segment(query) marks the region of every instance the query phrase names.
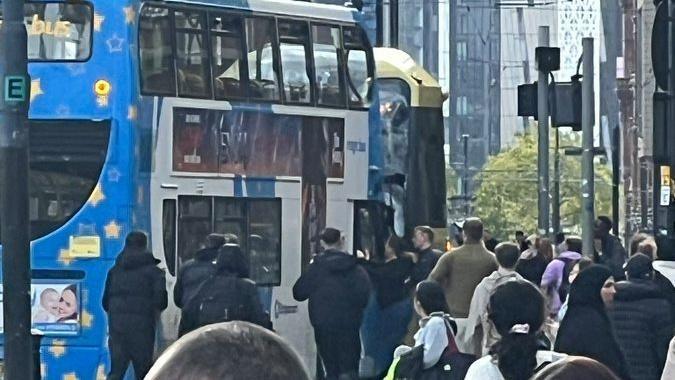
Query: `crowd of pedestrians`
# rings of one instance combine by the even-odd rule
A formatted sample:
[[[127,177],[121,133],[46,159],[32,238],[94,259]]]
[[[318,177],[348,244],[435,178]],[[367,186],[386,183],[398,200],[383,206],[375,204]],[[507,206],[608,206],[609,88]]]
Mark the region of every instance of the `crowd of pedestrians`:
[[[498,242],[484,227],[480,218],[469,218],[461,225],[462,235],[447,253],[435,249],[434,231],[427,226],[416,227],[408,241],[391,233],[381,252],[352,252],[345,244],[346,237],[337,229],[327,227],[320,235],[322,252],[316,254],[293,287],[293,297],[300,302],[307,300],[319,361],[318,376],[331,380],[382,379],[499,379],[512,380],[543,379],[668,379],[675,375],[675,287],[665,276],[654,270],[653,261],[659,257],[653,237],[641,233],[633,237],[627,253],[619,239],[610,233],[612,226],[609,218],[599,217],[595,225],[595,252],[583,252],[580,237],[557,235],[553,240],[516,231],[513,242]],[[179,334],[199,351],[208,351],[200,342],[206,336],[235,336],[213,325],[227,321],[246,321],[263,328],[245,325],[251,333],[237,342],[259,339],[276,342],[270,319],[263,310],[256,287],[249,277],[248,259],[233,239],[216,234],[208,236],[205,248],[181,266],[174,292],[174,302],[183,309]],[[164,275],[147,247],[147,239],[142,232],[128,235],[126,245],[107,278],[103,305],[110,317],[111,379],[120,379],[131,362],[140,379],[151,369],[156,315],[167,306]],[[157,364],[181,371],[195,364],[174,352],[167,352],[174,359]],[[223,365],[204,365],[200,371],[224,373],[233,360],[226,359]],[[134,334],[140,325],[153,335]],[[217,355],[204,353],[204,360],[216,360]]]

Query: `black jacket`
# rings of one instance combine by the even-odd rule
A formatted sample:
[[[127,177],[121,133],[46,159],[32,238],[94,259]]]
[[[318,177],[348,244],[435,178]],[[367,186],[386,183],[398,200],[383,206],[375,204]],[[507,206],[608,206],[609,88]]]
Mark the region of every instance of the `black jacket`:
[[[215,267],[214,262],[218,254],[218,248],[206,248],[197,252],[192,260],[190,260],[181,266],[177,277],[177,281],[174,288],[174,302],[178,307],[183,308],[195,294],[201,284],[207,279],[215,273]]]
[[[670,313],[670,306],[663,296],[657,285],[652,280],[632,280],[617,283],[613,306],[609,313],[616,338],[625,357],[628,371],[633,380],[642,380],[659,379],[665,362],[670,340],[673,334],[673,324]]]
[[[675,288],[669,279],[659,272],[655,271],[654,281],[659,288],[665,299],[669,302],[671,310],[671,318],[673,318],[675,323]]]
[[[164,272],[156,266],[160,261],[155,259],[150,252],[125,248],[118,257],[114,265],[109,272],[106,280],[102,303],[104,310],[108,313],[110,333],[117,332],[123,333],[148,332],[154,333],[155,322],[159,313],[167,307],[167,295]]]
[[[545,257],[539,252],[535,253],[537,254],[529,258],[523,258],[522,255],[516,266],[516,272],[522,276],[525,279],[531,282],[537,286],[541,284],[542,277],[547,267],[548,263]]]
[[[618,237],[610,234],[605,239],[601,241],[602,249],[601,255],[597,252],[594,253],[594,258],[596,263],[606,265],[612,272],[613,276],[617,281],[620,280],[625,279],[625,275],[623,267],[627,259],[627,253]]]
[[[359,262],[367,271],[376,294],[376,298],[380,308],[384,308],[409,297],[409,292],[406,282],[409,278],[414,265],[411,258],[407,257],[401,257],[388,262],[378,262],[359,260]]]
[[[418,260],[412,271],[410,279],[410,286],[413,288],[420,282],[427,279],[432,270],[434,269],[440,258],[443,252],[430,248],[426,248],[428,249],[423,250],[418,253]]]
[[[238,277],[236,273],[224,272],[213,274],[195,289],[194,297],[184,306],[187,312],[183,314],[179,331],[180,336],[205,324],[199,321],[202,320],[200,306],[204,299],[211,298],[217,298],[224,301],[213,302],[220,304],[238,305],[237,318],[219,320],[223,322],[234,320],[239,320],[249,322],[270,329],[272,328],[269,316],[263,309],[256,284],[250,279]],[[215,323],[211,321],[207,323]]]
[[[358,328],[361,324],[364,310],[368,303],[370,292],[370,282],[366,271],[358,265],[356,258],[343,252],[332,250],[327,250],[316,258],[306,271],[297,281],[293,288],[293,296],[298,301],[303,301],[309,299],[309,315],[311,323],[316,328],[334,329],[338,328]]]

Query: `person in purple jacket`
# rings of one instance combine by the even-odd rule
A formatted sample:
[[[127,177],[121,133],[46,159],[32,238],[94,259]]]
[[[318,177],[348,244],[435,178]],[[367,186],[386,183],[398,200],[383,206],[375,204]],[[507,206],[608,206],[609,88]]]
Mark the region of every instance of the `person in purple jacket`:
[[[582,241],[579,237],[571,236],[565,239],[567,250],[561,253],[548,264],[543,274],[540,286],[547,296],[548,302],[548,311],[552,316],[556,316],[569,291],[570,282],[569,281],[569,274],[574,266],[581,258]]]

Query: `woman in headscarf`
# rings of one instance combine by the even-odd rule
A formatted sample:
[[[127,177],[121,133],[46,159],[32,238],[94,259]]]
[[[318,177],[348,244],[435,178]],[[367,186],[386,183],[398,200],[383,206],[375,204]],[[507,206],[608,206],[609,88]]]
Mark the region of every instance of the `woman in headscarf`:
[[[572,355],[585,356],[596,360],[607,366],[623,379],[628,379],[624,358],[616,341],[605,308],[612,301],[614,293],[614,280],[609,269],[600,265],[592,265],[580,273],[571,285],[568,310],[560,326],[555,345],[555,351]]]

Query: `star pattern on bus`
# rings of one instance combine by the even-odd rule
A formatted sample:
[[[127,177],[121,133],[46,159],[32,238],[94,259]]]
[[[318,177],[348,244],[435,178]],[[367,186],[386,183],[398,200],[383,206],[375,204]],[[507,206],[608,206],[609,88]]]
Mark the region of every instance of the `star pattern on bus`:
[[[59,251],[58,262],[62,264],[63,265],[68,266],[73,262],[73,258],[71,257],[69,249],[60,249]]]
[[[41,80],[38,78],[31,80],[30,97],[30,102],[32,102],[37,96],[41,95],[45,94],[44,93],[41,87]]]
[[[136,106],[134,105],[130,105],[128,106],[127,119],[131,121],[138,119],[137,118],[138,114],[138,110]]]
[[[115,167],[112,167],[112,168],[108,170],[108,181],[116,183],[120,181],[121,175],[120,171]]]
[[[48,350],[54,357],[58,359],[59,358],[65,355],[66,351],[65,341],[56,339],[52,341],[52,344]]]
[[[98,13],[94,13],[93,23],[94,31],[97,32],[101,31],[103,22],[105,21],[105,16],[102,15]]]
[[[75,372],[69,372],[71,373],[67,373],[62,376],[62,380],[79,380]]]
[[[136,14],[135,10],[133,6],[128,6],[123,8],[123,10],[125,17],[125,23],[130,24],[134,23]]]
[[[81,324],[83,328],[88,328],[92,327],[94,318],[92,314],[85,310],[83,310],[81,314]]]
[[[111,220],[104,228],[106,238],[111,239],[119,239],[121,231],[121,227],[115,220]]]
[[[115,33],[106,41],[107,45],[110,53],[122,52],[123,48],[123,44],[125,40],[121,38]]]
[[[95,187],[90,196],[88,202],[94,207],[95,207],[101,202],[106,199],[106,198],[105,194],[104,194],[100,183],[95,186]]]

